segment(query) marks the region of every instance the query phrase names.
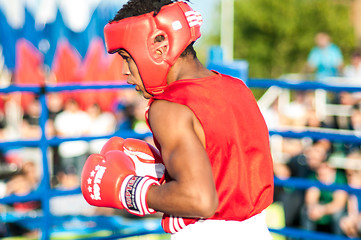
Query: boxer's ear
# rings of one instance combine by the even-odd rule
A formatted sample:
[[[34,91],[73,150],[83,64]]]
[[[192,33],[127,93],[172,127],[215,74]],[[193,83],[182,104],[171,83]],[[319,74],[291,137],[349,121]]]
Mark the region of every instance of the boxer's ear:
[[[167,37],[165,33],[160,31],[157,31],[157,34],[154,34],[154,37],[150,38],[152,39],[152,43],[150,45],[150,52],[151,56],[155,61],[159,62],[163,61],[166,57],[168,53],[169,47],[169,42]]]
[[[168,51],[168,47],[167,45],[163,45],[161,46],[160,46],[155,50],[156,54],[160,56],[165,55],[166,55],[167,49]]]

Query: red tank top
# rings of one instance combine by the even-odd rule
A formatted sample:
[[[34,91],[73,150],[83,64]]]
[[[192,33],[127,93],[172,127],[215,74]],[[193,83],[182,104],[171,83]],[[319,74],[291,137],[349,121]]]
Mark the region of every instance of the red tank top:
[[[217,73],[213,76],[200,79],[180,80],[172,83],[166,88],[165,92],[152,98],[149,104],[158,99],[165,100],[184,105],[190,108],[199,120],[204,130],[206,142],[206,150],[211,163],[219,200],[219,205],[214,215],[210,219],[243,221],[259,213],[273,202],[273,164],[270,152],[268,129],[258,107],[257,103],[250,89],[239,79]],[[162,223],[165,232],[175,232],[185,226],[196,221],[196,219],[174,217],[165,214]]]

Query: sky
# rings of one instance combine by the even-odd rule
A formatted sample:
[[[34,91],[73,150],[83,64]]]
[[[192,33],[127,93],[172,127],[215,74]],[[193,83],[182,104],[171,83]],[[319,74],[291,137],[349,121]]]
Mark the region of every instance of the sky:
[[[212,26],[214,23],[214,13],[218,11],[216,9],[222,0],[190,0],[190,1],[189,5],[195,10],[201,13],[204,20],[202,28],[202,31],[210,31],[212,30]],[[118,4],[120,0],[105,0],[113,3]],[[121,5],[128,1],[121,0],[122,4]]]
[[[223,0],[190,0],[190,1],[189,5],[195,10],[201,13],[204,19],[204,26],[206,29],[210,29],[211,24],[214,12],[215,11],[217,6]],[[121,2],[120,6],[128,1],[122,0],[101,0],[104,2],[110,2],[114,4],[119,4],[117,3]]]
[[[109,4],[118,9],[125,3],[128,1],[124,0],[0,0],[0,8],[5,14],[10,25],[14,28],[18,28],[22,26],[25,18],[24,15],[24,9],[25,5],[35,16],[35,19],[39,25],[54,21],[58,7],[68,20],[68,25],[75,31],[83,31],[88,22],[95,7]],[[213,14],[218,4],[221,0],[191,0],[190,6],[195,10],[200,12],[204,19],[204,24],[203,28],[206,30],[211,29]]]
[[[212,21],[214,18],[214,14],[216,11],[217,6],[219,5],[221,0],[193,0],[191,4],[190,5],[193,9],[201,13],[203,17],[204,21],[204,27],[206,31],[211,30],[211,26],[215,23]]]

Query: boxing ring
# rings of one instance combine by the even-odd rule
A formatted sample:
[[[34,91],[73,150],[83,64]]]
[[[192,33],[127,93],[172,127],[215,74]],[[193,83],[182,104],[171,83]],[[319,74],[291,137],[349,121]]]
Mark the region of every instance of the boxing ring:
[[[49,147],[56,146],[63,142],[81,140],[88,141],[105,138],[109,138],[116,135],[99,136],[93,137],[65,138],[55,138],[48,139],[45,134],[45,127],[48,115],[46,100],[46,94],[53,92],[82,90],[97,89],[115,89],[130,88],[130,85],[107,85],[82,85],[31,87],[29,86],[11,86],[0,89],[0,93],[25,92],[35,93],[39,98],[42,110],[39,123],[42,130],[41,138],[39,140],[23,141],[1,142],[0,148],[17,147],[39,147],[42,155],[42,178],[36,190],[25,196],[17,196],[13,195],[0,199],[0,204],[8,204],[17,202],[40,201],[42,211],[38,214],[0,213],[0,221],[5,222],[17,222],[32,229],[41,229],[41,239],[63,239],[64,235],[69,239],[74,239],[74,236],[88,236],[87,239],[97,239],[97,234],[101,239],[114,238],[121,238],[154,233],[165,233],[161,228],[159,220],[150,219],[127,221],[119,217],[93,216],[89,217],[83,216],[53,216],[51,212],[49,203],[51,198],[58,196],[72,195],[81,193],[80,187],[74,190],[64,190],[52,189],[50,183],[50,173],[48,157],[48,151]],[[105,223],[93,230],[85,229],[70,230],[61,227],[61,224],[71,220],[81,222],[94,222]],[[126,138],[145,138],[150,134],[138,134],[133,131],[122,131],[121,137]],[[64,234],[67,230],[70,234]]]
[[[329,84],[311,81],[295,81],[284,79],[248,79],[246,82],[249,88],[262,88],[267,89],[271,87],[277,87],[283,89],[304,91],[313,90],[320,90],[337,93],[342,92],[361,92],[361,87],[349,86],[342,86],[338,84]],[[333,142],[361,143],[361,134],[351,131],[325,131],[321,129],[308,129],[306,128],[302,130],[298,129],[288,130],[277,130],[269,129],[270,136],[277,135],[287,138],[295,138],[299,139],[304,138],[309,138],[313,140],[327,139]],[[301,178],[291,178],[284,180],[275,177],[274,181],[275,186],[288,187],[299,189],[306,189],[312,186],[314,186],[322,190],[332,191],[339,190],[343,190],[351,194],[361,196],[361,189],[356,189],[352,188],[347,185],[336,184],[326,185],[317,181],[303,179]],[[298,239],[320,239],[345,240],[351,238],[320,232],[302,230],[288,227],[284,227],[280,229],[270,229],[271,232]],[[356,240],[360,238],[352,238]]]
[[[96,89],[118,89],[129,88],[133,86],[121,84],[102,85],[97,84],[95,85],[73,85],[51,86],[11,86],[0,89],[0,93],[25,92],[29,92],[34,93],[39,96],[42,108],[40,119],[40,126],[42,130],[41,138],[39,140],[27,141],[21,141],[1,142],[0,147],[10,147],[14,146],[27,147],[37,147],[41,150],[43,171],[41,182],[36,190],[25,196],[10,196],[0,199],[0,204],[7,204],[17,202],[40,201],[42,210],[39,214],[25,215],[21,215],[5,213],[0,213],[0,221],[7,222],[18,222],[31,227],[36,228],[41,230],[41,239],[57,239],[60,233],[66,236],[66,232],[71,232],[71,230],[63,228],[61,224],[74,218],[78,222],[85,221],[91,221],[101,223],[98,229],[78,229],[76,233],[82,235],[84,239],[104,239],[123,238],[133,236],[148,234],[160,234],[164,233],[160,225],[160,219],[137,219],[133,221],[127,221],[117,216],[112,217],[104,216],[66,216],[58,217],[51,214],[49,202],[51,198],[58,196],[63,196],[77,194],[81,193],[80,188],[68,191],[55,189],[52,188],[50,182],[50,171],[47,151],[50,147],[56,146],[65,141],[73,141],[82,140],[89,141],[104,138],[109,138],[115,135],[74,138],[47,138],[45,131],[45,127],[48,116],[46,99],[46,95],[53,92]],[[312,90],[321,89],[334,92],[346,91],[351,92],[361,92],[361,87],[344,87],[312,82],[290,82],[286,80],[260,79],[247,79],[246,84],[251,88],[262,88],[266,89],[276,86],[280,88],[299,90]],[[289,138],[302,138],[306,137],[314,139],[326,138],[335,141],[361,143],[361,136],[356,135],[351,133],[347,134],[342,134],[334,132],[327,132],[314,130],[294,131],[287,130],[283,131],[270,129],[270,135],[278,135]],[[304,189],[314,185],[322,189],[332,190],[342,189],[350,193],[361,195],[361,190],[352,188],[344,185],[325,185],[318,182],[301,179],[292,178],[285,180],[275,178],[275,186],[289,186]],[[320,239],[346,240],[350,238],[323,233],[307,231],[298,229],[286,228],[275,229],[271,228],[271,232],[290,237]],[[117,135],[126,138],[144,138],[150,136],[150,134],[138,134],[132,131],[122,131]],[[72,239],[70,234],[67,239]],[[90,230],[93,234],[89,236]]]

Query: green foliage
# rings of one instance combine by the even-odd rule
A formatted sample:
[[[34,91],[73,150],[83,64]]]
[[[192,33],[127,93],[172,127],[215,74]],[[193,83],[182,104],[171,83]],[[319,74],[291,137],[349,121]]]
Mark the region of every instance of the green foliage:
[[[346,62],[356,44],[356,39],[353,26],[350,19],[351,5],[351,1],[347,0],[342,1],[330,0],[235,0],[234,47],[234,59],[246,59],[249,63],[250,68],[249,73],[250,77],[278,77],[282,74],[287,73],[294,73],[301,72],[305,64],[308,53],[314,45],[314,37],[316,33],[321,31],[329,33],[333,42],[339,46],[344,54]]]

